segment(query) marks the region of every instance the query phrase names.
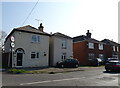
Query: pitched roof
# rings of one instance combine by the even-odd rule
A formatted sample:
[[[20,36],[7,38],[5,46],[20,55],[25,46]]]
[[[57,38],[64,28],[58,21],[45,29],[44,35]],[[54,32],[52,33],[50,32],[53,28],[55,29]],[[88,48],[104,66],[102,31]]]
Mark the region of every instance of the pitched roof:
[[[86,41],[90,42],[99,43],[106,44],[93,38],[90,38],[84,35],[80,35],[80,36],[73,37],[73,42],[77,42]]]
[[[100,42],[103,42],[109,45],[113,45],[118,46],[119,45],[120,47],[120,44],[115,42],[108,39],[105,39]]]
[[[6,41],[11,35],[11,34],[15,32],[16,31],[25,32],[30,33],[39,34],[49,36],[51,35],[45,32],[41,31],[38,29],[29,25],[26,26],[15,28],[14,28],[6,38]]]
[[[61,33],[57,32],[53,34],[50,36],[55,36],[64,38],[73,39],[71,37]]]
[[[48,33],[40,31],[40,30],[36,28],[29,25],[21,27],[17,28],[14,28],[13,30],[25,32],[38,33],[39,34],[50,35]]]

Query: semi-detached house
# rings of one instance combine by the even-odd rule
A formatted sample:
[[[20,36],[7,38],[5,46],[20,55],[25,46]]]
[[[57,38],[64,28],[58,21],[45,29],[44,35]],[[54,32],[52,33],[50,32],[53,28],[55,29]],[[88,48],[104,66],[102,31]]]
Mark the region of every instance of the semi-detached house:
[[[81,65],[88,65],[91,59],[92,60],[98,58],[104,59],[105,57],[105,43],[99,41],[95,39],[91,38],[91,32],[90,34],[89,29],[86,34],[86,35],[77,36],[73,38],[73,54],[74,58],[78,59]]]

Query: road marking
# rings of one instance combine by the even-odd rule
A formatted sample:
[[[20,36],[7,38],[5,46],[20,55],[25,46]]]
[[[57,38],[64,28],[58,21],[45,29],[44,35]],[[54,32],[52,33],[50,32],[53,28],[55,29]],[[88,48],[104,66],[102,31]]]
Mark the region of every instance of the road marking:
[[[53,82],[66,81],[73,80],[77,80],[82,78],[68,78],[70,79],[65,79],[57,80],[53,80],[43,81],[37,82],[25,83],[19,84],[22,85],[26,85],[39,84],[46,83]]]

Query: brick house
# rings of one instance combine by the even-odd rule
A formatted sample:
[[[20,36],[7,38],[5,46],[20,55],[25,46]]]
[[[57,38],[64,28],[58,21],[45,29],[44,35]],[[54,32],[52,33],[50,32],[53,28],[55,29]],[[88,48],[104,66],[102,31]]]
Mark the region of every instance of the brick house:
[[[106,58],[113,58],[111,57],[115,58],[113,57],[118,58],[120,59],[120,44],[117,43],[108,39],[105,39],[100,42],[104,42],[106,45],[105,46],[105,50]]]
[[[102,42],[95,39],[91,38],[91,32],[90,34],[89,29],[86,34],[87,35],[76,36],[78,37],[73,37],[73,57],[79,60],[80,64],[83,65],[88,65],[89,61],[92,59],[100,58],[103,59],[105,58],[105,50],[104,52],[105,43]]]

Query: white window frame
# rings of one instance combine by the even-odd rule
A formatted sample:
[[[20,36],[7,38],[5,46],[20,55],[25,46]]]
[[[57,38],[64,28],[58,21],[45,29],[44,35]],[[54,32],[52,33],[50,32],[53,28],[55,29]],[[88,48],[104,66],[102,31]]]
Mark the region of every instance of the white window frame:
[[[113,51],[115,51],[115,46],[113,46]]]
[[[62,49],[66,49],[67,47],[67,40],[62,40]]]
[[[94,43],[89,42],[88,45],[89,50],[90,49],[94,49]]]
[[[36,43],[40,43],[40,36],[38,35],[32,35],[32,42]]]
[[[99,44],[99,50],[103,50],[104,48],[103,44]]]
[[[117,52],[119,52],[119,47],[117,47]]]
[[[61,58],[61,60],[63,60],[67,59],[67,54],[66,53],[62,53]]]

